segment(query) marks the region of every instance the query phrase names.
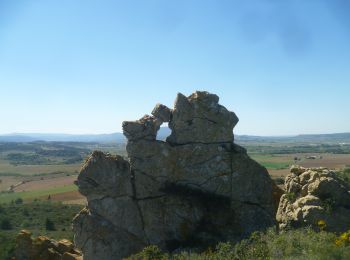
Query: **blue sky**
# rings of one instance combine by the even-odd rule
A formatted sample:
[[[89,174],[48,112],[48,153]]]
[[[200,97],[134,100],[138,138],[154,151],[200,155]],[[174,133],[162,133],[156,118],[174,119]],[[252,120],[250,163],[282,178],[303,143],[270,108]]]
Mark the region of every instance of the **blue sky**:
[[[163,1],[147,0],[139,1],[47,0],[25,1],[0,0],[0,133],[27,132],[72,133],[108,133],[121,131],[121,121],[138,119],[146,113],[150,113],[156,103],[161,102],[171,107],[178,91],[188,95],[197,90],[206,90],[220,95],[220,103],[236,113],[240,120],[234,131],[238,134],[275,135],[287,135],[303,133],[329,133],[350,131],[350,0],[296,0],[292,1],[264,0],[237,1],[231,0],[196,1],[192,0]]]

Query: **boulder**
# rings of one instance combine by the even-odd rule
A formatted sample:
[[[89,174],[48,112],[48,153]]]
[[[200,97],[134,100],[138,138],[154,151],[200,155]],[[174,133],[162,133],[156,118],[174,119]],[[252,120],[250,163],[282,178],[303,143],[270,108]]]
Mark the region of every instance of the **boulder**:
[[[293,166],[290,173],[285,180],[285,187],[286,193],[281,197],[279,206],[276,217],[279,224],[280,229],[287,229],[293,227],[301,227],[310,226],[316,229],[324,229],[335,232],[344,232],[350,229],[350,189],[348,184],[338,177],[334,171],[324,168],[306,168]],[[324,223],[327,225],[322,224],[320,227],[319,223]]]
[[[31,234],[28,230],[23,230],[16,236],[16,246],[14,254],[15,255],[14,259],[23,260],[38,260],[36,259],[45,260],[82,260],[82,256],[81,251],[76,248],[72,242],[66,239],[63,239],[59,241],[56,241],[45,236],[39,236],[35,238],[32,238]]]
[[[182,248],[203,249],[222,241],[230,240],[235,241],[246,237],[253,231],[265,229],[275,224],[276,197],[278,193],[266,169],[254,161],[247,155],[246,150],[233,142],[233,129],[238,120],[235,114],[219,104],[218,95],[198,91],[188,97],[178,93],[173,110],[158,104],[152,112],[153,116],[146,116],[136,121],[123,122],[123,131],[128,140],[126,148],[128,159],[95,151],[85,163],[76,182],[80,192],[87,197],[88,205],[74,218],[75,243],[83,250],[84,259],[121,259],[138,251],[147,245],[154,244],[169,252],[173,252]],[[165,142],[155,139],[161,122],[168,122],[172,132]]]
[[[203,143],[205,144],[218,143],[233,143],[233,136],[232,131],[238,120],[237,116],[218,103],[219,99],[218,95],[198,91],[187,97],[179,93],[177,96],[172,114],[172,119],[169,123],[169,127],[172,131],[171,135],[167,138],[167,142],[174,144]]]

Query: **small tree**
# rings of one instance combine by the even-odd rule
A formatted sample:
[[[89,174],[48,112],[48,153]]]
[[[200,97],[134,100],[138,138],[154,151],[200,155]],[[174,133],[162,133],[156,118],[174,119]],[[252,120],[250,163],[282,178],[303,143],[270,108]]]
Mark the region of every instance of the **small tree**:
[[[9,219],[5,218],[3,220],[2,218],[0,225],[2,230],[10,230],[12,229],[12,225]]]
[[[23,199],[22,198],[18,198],[15,200],[15,204],[23,204]]]
[[[53,221],[48,218],[46,218],[45,225],[46,230],[52,231],[56,230],[55,226]]]

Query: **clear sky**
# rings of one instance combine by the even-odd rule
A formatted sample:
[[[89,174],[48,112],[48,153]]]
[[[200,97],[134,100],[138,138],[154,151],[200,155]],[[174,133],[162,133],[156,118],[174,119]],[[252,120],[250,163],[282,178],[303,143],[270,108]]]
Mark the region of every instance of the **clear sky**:
[[[121,131],[121,121],[138,119],[146,113],[150,113],[155,104],[160,102],[171,107],[178,91],[188,95],[197,90],[206,90],[220,95],[220,103],[236,113],[240,120],[234,131],[238,134],[273,135],[286,135],[304,133],[319,133],[350,132],[350,0],[257,0],[241,1],[227,0],[199,1],[189,0],[139,0],[108,1],[100,0],[26,0],[0,0],[0,133],[26,132],[69,133],[108,133]]]

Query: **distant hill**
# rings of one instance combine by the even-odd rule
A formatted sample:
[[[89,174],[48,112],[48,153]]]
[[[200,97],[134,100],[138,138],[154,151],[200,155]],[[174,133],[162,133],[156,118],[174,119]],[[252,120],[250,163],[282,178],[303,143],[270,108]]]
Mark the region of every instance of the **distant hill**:
[[[260,142],[293,143],[310,143],[308,144],[317,143],[346,143],[350,144],[350,133],[336,133],[332,134],[307,134],[292,136],[260,136],[238,135],[235,136],[235,140],[238,142]]]
[[[86,135],[60,134],[32,133],[27,134],[19,133],[15,133],[17,134],[0,135],[0,142],[22,142],[45,141],[74,142],[87,142],[110,143],[110,142],[117,143],[122,143],[126,142],[125,136],[121,133]],[[336,133],[334,134],[299,135],[293,136],[262,136],[240,135],[235,135],[235,141],[239,143],[246,142],[265,142],[288,143],[292,142],[309,143],[350,143],[350,133]],[[158,132],[157,139],[161,140],[165,140],[167,136],[169,136],[171,132],[168,127],[162,127]]]
[[[337,142],[342,143],[342,142],[346,143],[350,143],[350,133],[337,133],[335,134],[328,134],[308,135],[300,135],[296,136],[296,138],[298,141],[305,142],[311,142],[315,141],[322,142]]]
[[[121,143],[127,141],[122,133],[103,134],[89,135],[84,135],[62,134],[49,134],[31,133],[29,134],[14,134],[4,135],[0,136],[0,142],[21,142],[44,141],[48,141],[71,142],[91,142],[106,143],[110,142]]]

